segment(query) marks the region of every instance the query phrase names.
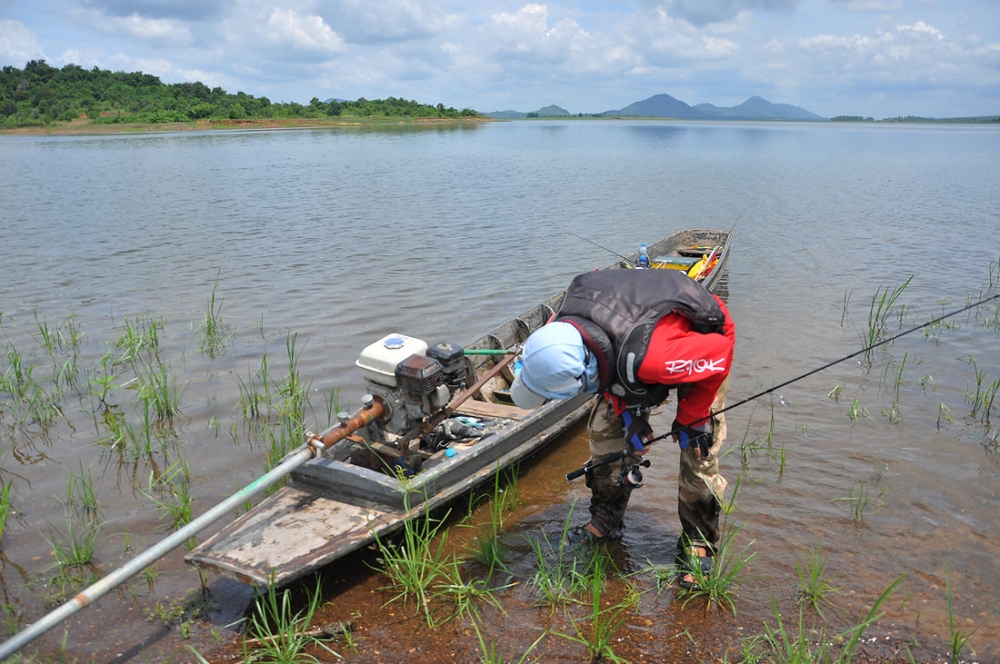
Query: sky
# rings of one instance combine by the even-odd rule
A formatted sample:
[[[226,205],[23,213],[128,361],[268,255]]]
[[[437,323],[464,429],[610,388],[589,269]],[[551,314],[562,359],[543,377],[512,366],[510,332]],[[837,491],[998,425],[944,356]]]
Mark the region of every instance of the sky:
[[[70,65],[156,75],[163,83],[198,82],[279,102],[395,97],[459,109],[533,111],[553,103],[575,114],[615,110],[657,94],[668,94],[691,105],[736,106],[755,94],[775,103],[793,104],[823,116],[857,115],[879,119],[907,114],[937,118],[1000,114],[1000,0],[555,0],[546,3],[502,0],[0,0],[0,66],[24,67],[28,61],[42,59],[55,68]]]

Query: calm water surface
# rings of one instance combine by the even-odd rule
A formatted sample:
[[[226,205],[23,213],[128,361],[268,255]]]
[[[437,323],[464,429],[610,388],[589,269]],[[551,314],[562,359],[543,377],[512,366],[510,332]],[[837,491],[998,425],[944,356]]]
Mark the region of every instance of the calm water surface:
[[[106,435],[90,394],[105,351],[136,321],[163,318],[159,356],[184,388],[170,443],[190,463],[195,515],[260,475],[266,450],[242,425],[239,386],[266,358],[276,381],[287,368],[287,340],[294,333],[302,380],[309,381],[315,429],[327,426],[327,394],[339,387],[341,408],[355,408],[364,386],[352,363],[364,346],[389,332],[463,343],[568,284],[573,275],[685,227],[736,227],[727,290],[738,337],[731,403],[863,348],[872,297],[912,279],[897,301],[906,308],[889,320],[891,334],[980,298],[1000,277],[1000,180],[996,176],[1000,131],[987,127],[569,121],[498,123],[472,127],[279,131],[80,137],[0,137],[2,280],[0,284],[0,369],[11,377],[17,357],[43,381],[53,373],[37,324],[64,325],[70,315],[85,335],[79,353],[80,389],[69,392],[53,425],[20,424],[9,394],[0,399],[0,475],[14,506],[0,546],[5,635],[44,614],[52,597],[51,544],[78,510],[67,495],[71,478],[90,468],[103,522],[95,560],[105,572],[162,538],[160,514],[145,494],[149,472],[168,459],[122,461],[95,442]],[[738,600],[740,628],[756,634],[771,614],[771,598],[794,608],[797,563],[812,548],[827,556],[850,621],[901,573],[910,575],[878,632],[931,660],[947,651],[946,577],[950,570],[955,612],[981,661],[1000,661],[1000,533],[997,431],[968,398],[1000,378],[997,300],[978,310],[836,366],[731,411],[724,473],[739,489],[736,519],[757,557]],[[68,654],[86,661],[184,661],[182,638],[144,615],[158,602],[167,607],[199,584],[178,550],[159,563],[160,578],[107,598],[66,622]],[[634,494],[621,549],[626,565],[668,564],[677,535],[675,450],[656,449],[645,487]],[[586,458],[586,441],[575,431],[521,476],[525,504],[517,530],[558,528],[585,488],[561,477]],[[232,338],[221,358],[199,354],[199,332],[213,289]],[[209,576],[216,629],[242,614],[251,596],[237,583]],[[630,627],[629,638],[672,637],[684,627],[677,605],[664,627]],[[737,619],[721,615],[704,629],[704,643],[724,641]],[[112,398],[136,422],[135,391],[121,385]],[[63,640],[62,626],[29,647],[51,656]],[[515,546],[515,569],[530,577],[531,550]],[[853,517],[850,496],[869,495],[861,520]],[[212,648],[205,624],[195,628],[206,651]],[[360,570],[356,584],[367,589],[372,577]],[[654,424],[669,427],[669,406]],[[351,611],[350,587],[339,600]]]

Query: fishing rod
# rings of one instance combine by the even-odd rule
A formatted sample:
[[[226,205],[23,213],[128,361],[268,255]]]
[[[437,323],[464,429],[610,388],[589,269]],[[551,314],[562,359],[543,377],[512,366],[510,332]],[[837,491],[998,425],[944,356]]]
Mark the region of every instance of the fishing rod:
[[[694,426],[706,422],[713,417],[734,409],[747,403],[769,394],[781,388],[806,378],[847,360],[869,352],[874,349],[951,317],[982,305],[993,300],[1000,298],[1000,292],[949,313],[944,314],[929,321],[888,338],[882,340],[817,368],[732,404],[694,422],[688,426]],[[603,458],[597,462],[572,471],[565,476],[567,480],[576,479],[596,467],[609,464],[619,460],[629,455],[629,451],[625,450]],[[649,440],[647,444],[651,444],[679,433],[682,429],[675,429]]]
[[[605,250],[626,261],[627,265],[631,268],[631,262],[629,258],[602,245],[594,241],[584,237],[570,232],[566,233]]]

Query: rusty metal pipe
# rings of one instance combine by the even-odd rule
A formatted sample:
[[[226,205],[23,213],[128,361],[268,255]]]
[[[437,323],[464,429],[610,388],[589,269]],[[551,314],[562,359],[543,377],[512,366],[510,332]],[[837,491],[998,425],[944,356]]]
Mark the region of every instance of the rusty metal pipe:
[[[388,408],[379,396],[374,398],[371,404],[355,413],[352,417],[337,426],[327,430],[319,436],[327,450],[334,444],[342,440],[359,429],[368,425],[388,413]]]

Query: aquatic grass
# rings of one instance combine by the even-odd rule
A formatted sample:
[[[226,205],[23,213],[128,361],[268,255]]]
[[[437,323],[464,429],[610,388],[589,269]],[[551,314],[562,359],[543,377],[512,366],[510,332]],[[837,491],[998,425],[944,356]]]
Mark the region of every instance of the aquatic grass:
[[[167,531],[172,532],[181,528],[191,522],[193,518],[193,502],[190,490],[190,468],[186,460],[178,459],[161,475],[157,478],[151,471],[145,494],[147,498],[154,502],[160,514],[160,519],[167,522]]]
[[[938,415],[936,425],[938,430],[940,430],[942,425],[942,418],[949,424],[953,423],[953,419],[950,408],[942,402],[939,404]]]
[[[535,556],[536,570],[528,583],[535,588],[538,604],[552,609],[577,601],[577,596],[586,590],[596,559],[599,554],[597,546],[581,546],[563,545],[569,532],[575,505],[574,501],[559,537],[559,542],[554,544],[546,537],[525,536]]]
[[[79,463],[80,474],[78,475],[71,471],[67,489],[67,500],[72,507],[81,509],[89,518],[96,518],[101,512],[90,468],[84,469],[82,462]]]
[[[232,334],[221,316],[222,306],[221,302],[216,305],[217,290],[221,273],[221,267],[217,273],[216,279],[209,297],[204,319],[198,329],[200,336],[200,352],[212,358],[216,357],[222,354]]]
[[[0,484],[0,542],[2,542],[8,519],[14,514],[11,495],[13,487],[13,483],[9,481]]]
[[[310,634],[310,626],[322,603],[321,580],[317,579],[315,590],[307,591],[307,599],[304,607],[295,612],[292,604],[291,591],[286,589],[279,593],[273,583],[268,585],[266,592],[257,598],[243,642],[244,661],[264,662],[278,664],[319,663],[320,659],[306,651],[317,647],[338,660],[342,657],[316,636]]]
[[[109,353],[105,353],[101,359],[101,367],[88,382],[90,386],[90,395],[92,407],[95,414],[99,411],[107,412],[110,407],[109,398],[113,390],[120,387],[115,383],[116,377],[114,357]],[[94,401],[95,395],[97,399],[96,405]]]
[[[899,577],[883,591],[863,617],[854,625],[840,633],[832,636],[827,635],[825,627],[816,632],[804,624],[803,611],[800,607],[797,631],[791,631],[784,622],[777,603],[773,602],[775,626],[764,623],[764,634],[754,640],[754,646],[761,646],[765,651],[759,660],[775,664],[849,664],[854,661],[861,640],[866,630],[882,616],[881,607],[897,590],[907,576]],[[840,646],[838,654],[836,646]]]
[[[496,593],[517,585],[516,581],[495,587],[490,586],[487,579],[479,578],[466,579],[463,575],[461,561],[453,555],[443,561],[440,567],[440,579],[434,583],[430,596],[435,599],[443,599],[454,607],[452,613],[440,619],[435,618],[433,627],[442,625],[455,618],[464,616],[474,620],[479,618],[479,604],[488,604],[501,613],[505,613]]]
[[[503,473],[499,467],[494,471],[494,479],[491,495],[474,492],[470,495],[469,513],[466,520],[471,518],[477,503],[482,500],[488,500],[488,519],[485,523],[474,526],[462,525],[468,527],[476,527],[478,531],[469,550],[474,560],[487,567],[491,576],[496,569],[505,569],[505,558],[509,550],[502,538],[505,528],[505,520],[510,511],[519,502],[516,473],[512,472]],[[502,475],[506,479],[501,482]]]
[[[53,562],[50,568],[54,567],[61,572],[69,568],[86,566],[92,562],[96,552],[97,542],[101,527],[98,522],[91,520],[79,522],[71,514],[67,512],[65,533],[61,534],[50,527],[49,536],[44,538],[50,545]]]
[[[958,664],[963,650],[964,650],[968,641],[979,627],[975,628],[970,632],[965,632],[955,626],[954,613],[954,605],[950,579],[950,566],[946,566],[946,591],[948,615],[949,639],[950,652],[949,655],[949,660],[951,664]]]
[[[857,523],[863,522],[865,513],[871,501],[871,496],[867,486],[864,480],[860,480],[852,485],[848,496],[835,499],[835,502],[844,502],[848,507],[853,520]],[[884,494],[884,487],[881,487],[880,496]]]
[[[528,660],[530,654],[541,642],[547,636],[544,632],[516,659],[512,656],[507,654],[503,649],[499,649],[495,642],[487,643],[482,631],[477,621],[473,620],[471,624],[476,635],[479,648],[479,664],[517,664],[536,663],[542,661],[538,658]]]
[[[878,286],[870,302],[866,332],[862,336],[862,341],[866,347],[871,346],[884,337],[888,328],[888,320],[895,312],[902,323],[906,308],[902,307],[897,308],[896,304],[899,298],[912,281],[912,274],[903,284],[891,290],[888,286]],[[870,364],[871,361],[871,349],[865,353],[865,357]]]
[[[279,417],[289,418],[298,423],[304,423],[309,403],[308,397],[309,383],[303,382],[299,369],[300,353],[297,347],[297,333],[289,332],[286,336],[286,350],[288,361],[287,371],[279,388],[279,394],[282,398],[282,403],[279,409]]]
[[[962,361],[970,365],[973,369],[976,381],[976,390],[974,396],[971,392],[967,391],[966,396],[966,400],[972,405],[973,409],[971,414],[974,418],[980,405],[982,391],[982,387],[985,376],[985,369],[980,369],[974,357],[970,354],[964,358],[958,358]]]
[[[796,566],[798,581],[796,596],[799,604],[808,604],[820,617],[824,617],[822,612],[821,605],[833,605],[829,595],[839,594],[840,590],[829,582],[827,576],[827,569],[828,561],[815,549],[809,549],[807,559],[796,561]]]
[[[870,413],[866,407],[860,404],[859,398],[855,397],[851,404],[845,409],[844,414],[850,418],[853,423],[857,423],[858,420],[864,418],[870,418]]]
[[[113,366],[132,363],[142,356],[151,356],[159,352],[160,335],[164,330],[165,324],[162,317],[147,314],[131,319],[125,316],[123,330],[113,344],[118,350],[118,355],[113,360]]]
[[[691,552],[683,554],[687,557],[685,570],[691,572],[694,583],[692,588],[681,588],[679,592],[684,598],[682,606],[697,598],[706,599],[706,610],[713,605],[723,609],[727,607],[736,616],[736,607],[735,603],[736,591],[743,581],[745,568],[756,558],[756,552],[749,552],[750,547],[755,543],[752,539],[737,551],[736,540],[742,531],[742,527],[731,522],[727,514],[720,529],[720,537],[712,563],[711,572],[707,574],[702,571],[698,556]]]
[[[577,620],[568,609],[566,614],[575,633],[552,632],[553,635],[586,647],[588,662],[625,662],[625,660],[614,653],[613,645],[617,632],[624,626],[628,612],[632,611],[638,606],[641,594],[632,583],[625,579],[623,581],[626,587],[624,597],[616,603],[605,602],[605,576],[611,564],[610,559],[604,555],[597,555],[594,559],[589,576],[590,612],[586,621]],[[586,627],[581,626],[586,622]]]
[[[246,382],[240,375],[236,376],[239,394],[237,405],[247,423],[258,420],[267,418],[271,404],[270,385],[267,364],[267,354],[264,353],[261,361],[261,365],[257,370],[252,372],[248,369]]]
[[[447,567],[450,561],[447,551],[447,531],[443,528],[450,511],[441,518],[435,518],[426,506],[421,515],[404,523],[401,538],[393,542],[376,535],[376,545],[380,553],[382,567],[378,570],[388,577],[397,594],[388,600],[385,605],[400,600],[405,604],[412,599],[420,612],[425,616],[428,626],[434,627],[435,620],[430,603],[434,586],[448,578]],[[409,500],[405,499],[405,509],[409,512]]]
[[[177,384],[176,376],[172,375],[158,356],[147,362],[139,361],[135,366],[138,382],[137,391],[139,399],[150,404],[155,413],[158,420],[169,420],[180,414],[180,402],[185,386]]]

